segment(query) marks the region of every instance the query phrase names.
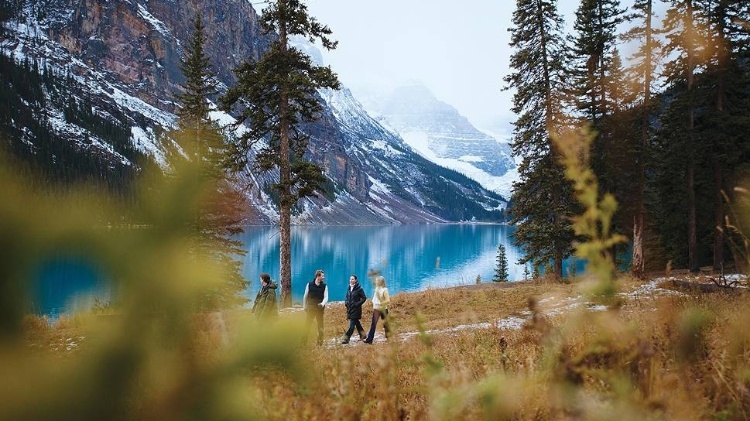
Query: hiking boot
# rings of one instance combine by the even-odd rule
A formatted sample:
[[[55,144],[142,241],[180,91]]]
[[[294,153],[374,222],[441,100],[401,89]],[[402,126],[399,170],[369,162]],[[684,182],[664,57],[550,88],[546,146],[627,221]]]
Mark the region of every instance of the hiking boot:
[[[361,341],[365,341],[367,336],[366,335],[364,332],[359,332],[359,336]]]
[[[348,344],[350,340],[350,337],[346,336],[343,336],[340,342],[342,344]]]

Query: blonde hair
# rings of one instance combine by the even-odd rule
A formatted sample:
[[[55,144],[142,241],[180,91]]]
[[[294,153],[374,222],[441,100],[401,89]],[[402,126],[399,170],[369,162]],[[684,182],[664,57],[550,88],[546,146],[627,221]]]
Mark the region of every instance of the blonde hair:
[[[385,279],[383,276],[377,276],[376,278],[375,276],[374,282],[376,286],[380,286],[384,287],[386,286]]]

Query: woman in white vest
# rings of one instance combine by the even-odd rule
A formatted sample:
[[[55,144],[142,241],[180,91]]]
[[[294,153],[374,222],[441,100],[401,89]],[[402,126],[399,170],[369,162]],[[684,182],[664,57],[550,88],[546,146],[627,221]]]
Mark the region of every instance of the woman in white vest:
[[[390,337],[390,329],[388,319],[388,307],[390,300],[389,293],[383,276],[377,276],[375,279],[375,289],[372,300],[373,306],[373,313],[369,333],[363,343],[372,344],[379,319],[383,318],[383,324],[386,338]]]

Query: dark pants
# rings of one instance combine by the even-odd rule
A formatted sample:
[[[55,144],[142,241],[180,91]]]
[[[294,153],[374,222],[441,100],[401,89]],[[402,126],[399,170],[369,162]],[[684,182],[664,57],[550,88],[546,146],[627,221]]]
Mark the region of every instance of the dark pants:
[[[322,346],[323,338],[323,323],[324,309],[317,306],[306,308],[307,316],[306,331],[304,341],[307,342],[307,338],[312,321],[315,319],[317,323],[317,344]]]
[[[373,310],[372,319],[369,332],[365,341],[366,342],[370,343],[373,341],[375,332],[379,319],[383,318],[383,324],[386,338],[390,337],[390,327],[388,321],[388,310]]]
[[[364,329],[362,325],[361,324],[360,319],[350,319],[349,322],[350,322],[349,327],[345,335],[348,339],[349,338],[351,337],[355,329],[356,328],[361,338],[364,337]]]

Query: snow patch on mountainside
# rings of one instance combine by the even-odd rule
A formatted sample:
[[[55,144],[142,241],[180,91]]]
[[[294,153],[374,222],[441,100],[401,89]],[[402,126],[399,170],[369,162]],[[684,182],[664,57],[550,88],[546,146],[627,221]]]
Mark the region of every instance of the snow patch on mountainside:
[[[131,128],[131,137],[134,147],[148,155],[152,156],[160,167],[166,168],[167,164],[167,160],[165,155],[161,149],[156,146],[155,141],[156,137],[152,128],[145,130],[140,127],[135,126]]]
[[[153,26],[155,30],[162,34],[166,38],[172,38],[171,34],[169,30],[164,23],[150,14],[146,8],[142,5],[138,3],[138,14],[146,21]],[[177,42],[180,46],[179,39],[175,38]]]
[[[493,176],[478,168],[471,163],[481,158],[468,155],[464,156],[459,159],[445,158],[438,157],[429,146],[429,137],[427,133],[421,132],[405,132],[400,135],[410,147],[425,158],[439,165],[461,173],[478,182],[484,187],[490,190],[496,191],[504,197],[509,198],[511,194],[512,184],[518,178],[517,168],[511,168],[502,176]]]

